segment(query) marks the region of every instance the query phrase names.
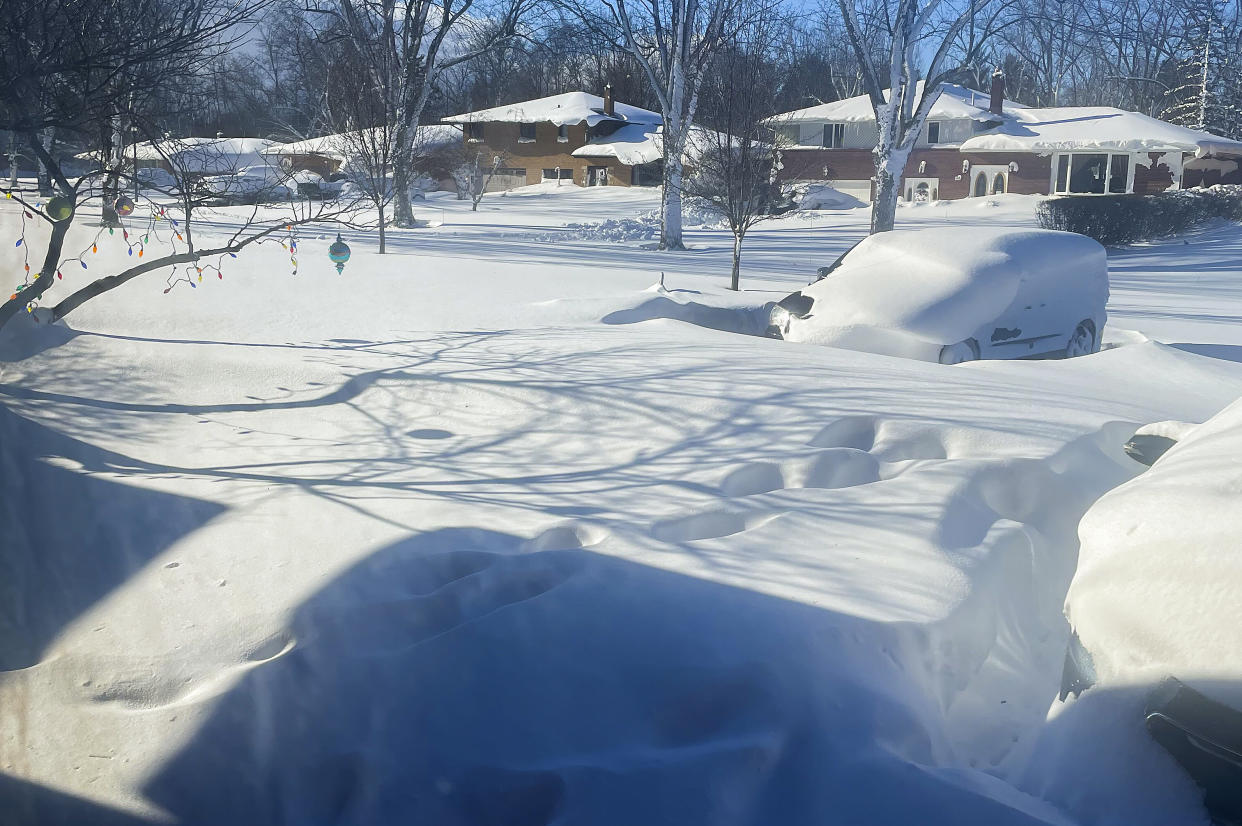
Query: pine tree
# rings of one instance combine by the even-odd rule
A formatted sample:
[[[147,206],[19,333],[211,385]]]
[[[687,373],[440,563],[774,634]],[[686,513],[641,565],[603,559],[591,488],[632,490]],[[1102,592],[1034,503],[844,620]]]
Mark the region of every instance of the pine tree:
[[[1164,111],[1164,117],[1171,122],[1233,138],[1242,138],[1242,27],[1236,3],[1231,14],[1226,0],[1200,0],[1187,7],[1186,26],[1181,58],[1175,61],[1173,75],[1175,79],[1167,93],[1169,104]]]

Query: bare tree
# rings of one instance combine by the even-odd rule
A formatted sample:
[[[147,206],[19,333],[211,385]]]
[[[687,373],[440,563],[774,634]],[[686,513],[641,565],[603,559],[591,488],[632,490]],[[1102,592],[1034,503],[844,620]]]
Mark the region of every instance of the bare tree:
[[[467,151],[462,151],[458,161],[452,168],[451,173],[457,188],[457,200],[465,200],[468,196],[472,203],[472,211],[476,211],[493,177],[504,163],[504,157],[498,154],[493,157],[490,163],[484,163],[482,152],[476,152],[471,157]]]
[[[752,24],[716,58],[713,82],[705,89],[703,97],[704,119],[713,129],[697,127],[688,141],[691,161],[684,185],[686,196],[724,219],[734,236],[730,289],[739,290],[741,253],[746,234],[755,225],[774,216],[790,195],[790,187],[778,181],[780,159],[779,132],[768,121],[770,94],[776,82],[777,66],[766,53],[773,40],[777,21],[769,19]]]
[[[683,155],[697,114],[700,88],[716,54],[742,25],[746,4],[741,0],[602,0],[599,7],[577,0],[571,0],[572,7],[595,35],[630,55],[641,68],[658,103],[662,116],[663,189],[661,207],[661,249],[684,249],[682,226]]]
[[[5,188],[5,195],[21,204],[29,217],[50,224],[50,236],[35,269],[28,263],[24,284],[0,306],[0,328],[22,309],[32,309],[67,263],[85,264],[84,253],[73,255],[65,250],[66,238],[82,205],[94,199],[110,211],[129,212],[134,205],[119,202],[117,182],[126,176],[114,147],[116,124],[122,117],[154,138],[155,94],[180,75],[189,76],[203,68],[199,65],[226,53],[238,31],[264,4],[206,0],[188,6],[168,0],[139,0],[119,5],[109,0],[0,0],[0,9],[14,39],[0,66],[0,127],[19,133],[50,176],[57,194],[43,202],[36,189]],[[201,268],[207,257],[233,254],[297,224],[330,218],[323,206],[262,223],[257,220],[258,207],[224,244],[205,248],[194,239],[197,211],[210,192],[199,185],[193,172],[184,168],[176,186],[177,206],[148,203],[144,210],[149,230],[138,237],[119,226],[133,264],[123,271],[94,280],[40,315],[56,321],[87,301],[147,272],[178,266]],[[108,136],[98,148],[98,164],[72,182],[39,134],[48,127],[87,138],[98,135]],[[153,254],[162,235],[167,253]]]
[[[861,68],[863,87],[871,101],[878,130],[878,142],[873,152],[875,175],[875,196],[872,209],[871,233],[893,230],[903,170],[928,114],[949,74],[945,69],[946,60],[957,48],[960,62],[970,62],[987,36],[991,26],[978,30],[971,24],[971,36],[966,44],[959,43],[959,37],[992,0],[965,0],[965,7],[956,11],[947,0],[895,0],[889,20],[890,40],[886,66],[879,66],[872,56],[872,48],[865,36],[856,0],[838,0],[847,33]]]
[[[392,66],[397,67],[392,79],[379,89],[389,98],[392,113],[394,216],[397,226],[414,226],[409,189],[415,178],[415,147],[417,127],[439,75],[448,68],[471,59],[515,36],[516,26],[535,0],[495,0],[496,5],[485,8],[479,0],[317,0],[312,10],[329,16],[332,22],[325,32],[331,36],[348,37],[365,47],[384,50]],[[492,36],[475,40],[472,48],[455,50],[471,29],[487,27]]]

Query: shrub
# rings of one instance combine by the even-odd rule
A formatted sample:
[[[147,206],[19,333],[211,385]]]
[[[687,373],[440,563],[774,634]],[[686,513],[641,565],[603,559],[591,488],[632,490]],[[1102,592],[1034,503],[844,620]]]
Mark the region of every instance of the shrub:
[[[1174,191],[1151,195],[1070,196],[1050,199],[1040,204],[1036,213],[1041,227],[1087,235],[1106,245],[1114,246],[1181,234],[1214,218],[1242,221],[1242,186],[1234,185],[1226,186],[1218,185],[1210,188]]]

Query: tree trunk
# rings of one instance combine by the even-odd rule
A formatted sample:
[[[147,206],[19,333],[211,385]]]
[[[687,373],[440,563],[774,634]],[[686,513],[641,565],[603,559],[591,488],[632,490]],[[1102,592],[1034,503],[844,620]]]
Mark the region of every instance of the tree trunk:
[[[38,158],[38,189],[41,197],[48,198],[53,195],[52,178],[51,172],[42,158]],[[54,128],[49,128],[44,130],[45,147],[50,155],[54,150],[55,134]],[[35,140],[41,140],[36,136]]]
[[[102,187],[102,210],[100,227],[120,228],[122,224],[119,215],[115,212],[114,204],[119,195],[119,179],[121,160],[121,154],[123,146],[119,119],[114,117],[111,121],[109,133],[105,133],[107,174]]]
[[[10,171],[8,185],[8,189],[13,190],[17,188],[18,172],[16,148],[16,132],[10,132],[9,149]]]
[[[72,222],[71,218],[53,224],[52,230],[43,264],[36,278],[29,287],[16,294],[15,298],[9,299],[0,305],[0,328],[4,327],[19,310],[24,309],[29,302],[38,298],[52,285],[62,252],[65,237]]]
[[[396,132],[396,148],[393,154],[393,180],[394,200],[393,221],[396,226],[407,228],[414,227],[414,219],[409,194],[411,179],[412,152],[410,146],[409,129],[400,126]]]
[[[379,219],[379,254],[386,254],[386,249],[385,211],[382,201],[377,204]]]
[[[890,231],[894,229],[897,200],[900,193],[900,180],[885,168],[877,167],[876,172],[875,195],[872,209],[870,234]]]
[[[685,250],[682,232],[682,198],[683,170],[680,158],[675,155],[666,158],[661,210],[663,219],[661,230],[661,238],[659,248],[665,250]]]
[[[730,289],[736,291],[740,291],[740,265],[741,251],[743,236],[735,233],[734,238],[732,265],[732,271]]]
[[[879,142],[874,152],[875,182],[875,192],[871,216],[871,234],[894,230],[897,203],[901,193],[902,174],[911,150],[895,144],[892,126],[886,119],[880,131]]]

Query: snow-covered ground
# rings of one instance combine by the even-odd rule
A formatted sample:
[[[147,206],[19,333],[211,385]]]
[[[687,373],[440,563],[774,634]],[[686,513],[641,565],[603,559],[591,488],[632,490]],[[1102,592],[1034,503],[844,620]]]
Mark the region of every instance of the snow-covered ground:
[[[470,205],[436,197],[415,212],[436,226],[390,234],[391,255],[376,256],[372,236],[344,232],[355,253],[341,276],[326,259],[334,230],[302,231],[297,276],[279,245],[251,249],[194,288],[145,276],[78,309],[63,330],[19,330],[1,345],[0,404],[0,822],[786,824],[1006,823],[1189,824],[1206,822],[1195,787],[1103,690],[1063,705],[1056,700],[1069,628],[1061,610],[1077,561],[1079,519],[1098,497],[1143,471],[1120,447],[1142,423],[1207,420],[1242,394],[1242,226],[1217,226],[1180,240],[1109,253],[1112,297],[1103,353],[1069,361],[985,362],[952,367],[732,333],[744,311],[797,289],[867,231],[865,209],[796,214],[759,227],[746,242],[742,294],[725,291],[731,241],[724,230],[691,226],[685,254],[652,250],[653,191],[539,187]],[[1035,198],[1009,196],[902,209],[899,226],[1032,225]],[[67,271],[52,300],[127,257],[106,237],[86,270]],[[0,267],[20,273],[22,250],[6,242]],[[0,235],[16,238],[17,212],[4,206]]]

